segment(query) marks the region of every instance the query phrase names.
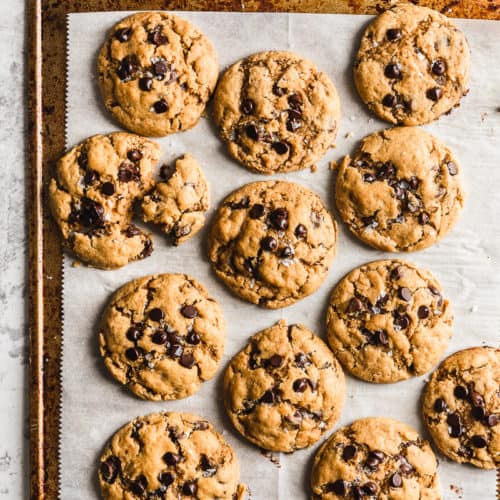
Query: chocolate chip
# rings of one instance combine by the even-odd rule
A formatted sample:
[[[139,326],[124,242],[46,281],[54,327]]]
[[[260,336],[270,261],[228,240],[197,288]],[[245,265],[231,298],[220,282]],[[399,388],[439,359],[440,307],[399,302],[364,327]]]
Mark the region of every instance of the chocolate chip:
[[[152,337],[153,344],[154,343],[160,345],[162,345],[166,343],[168,339],[167,333],[162,331],[160,332],[156,332]]]
[[[298,224],[295,229],[294,233],[295,235],[298,239],[302,239],[306,238],[307,234],[307,228],[302,224]]]
[[[293,390],[296,392],[304,392],[307,388],[309,384],[309,380],[305,378],[301,378],[294,381],[293,386]]]
[[[250,99],[246,99],[242,101],[241,106],[240,108],[243,113],[248,115],[253,113],[255,106],[254,102]]]
[[[169,107],[166,101],[162,99],[158,101],[157,101],[153,104],[153,108],[154,110],[157,114],[161,114],[167,112],[169,108]]]
[[[123,43],[124,42],[128,41],[132,33],[132,29],[130,28],[121,28],[116,31],[114,35],[117,40]]]
[[[357,297],[353,297],[349,302],[348,307],[347,305],[346,312],[349,314],[355,313],[360,311],[363,309],[363,305],[362,301],[358,298]]]
[[[153,251],[153,244],[151,240],[149,239],[144,243],[144,247],[142,252],[141,253],[141,257],[143,258],[147,257],[151,255]]]
[[[377,330],[379,331],[375,332],[375,337],[378,344],[383,345],[388,345],[389,341],[388,340],[387,333],[383,330]]]
[[[396,96],[392,94],[386,94],[382,100],[382,104],[386,107],[393,108],[396,106],[398,101]]]
[[[278,86],[278,84],[274,84],[272,90],[273,94],[274,94],[279,97],[284,95],[287,91],[287,89]]]
[[[441,76],[445,73],[446,69],[446,65],[443,59],[438,59],[433,62],[431,66],[431,70],[434,75]]]
[[[216,465],[211,462],[206,455],[202,455],[201,458],[200,462],[200,466],[203,472],[203,477],[210,477],[216,474],[217,469]]]
[[[162,456],[163,460],[166,464],[170,466],[174,466],[181,461],[181,456],[172,452],[167,452]]]
[[[119,458],[111,454],[105,461],[101,463],[100,470],[102,478],[109,484],[113,484],[121,470],[121,462]]]
[[[429,308],[427,306],[423,305],[419,307],[417,313],[419,319],[425,319],[429,316],[430,312]]]
[[[137,341],[141,338],[142,334],[141,330],[135,326],[131,326],[127,331],[126,335],[127,339],[133,342]]]
[[[152,68],[155,76],[163,77],[167,72],[169,69],[169,64],[164,59],[160,59],[154,63]]]
[[[350,460],[356,456],[357,452],[357,447],[353,445],[347,445],[343,450],[342,458],[346,461]]]
[[[249,201],[250,201],[248,196],[245,196],[237,202],[230,202],[232,203],[230,205],[232,209],[245,209],[249,207]]]
[[[131,490],[135,495],[142,496],[146,490],[147,488],[148,483],[147,478],[143,475],[139,475],[136,479],[131,485]]]
[[[180,358],[180,364],[184,367],[190,369],[195,363],[195,359],[192,353],[183,353]]]
[[[341,479],[339,479],[334,482],[328,483],[325,488],[327,493],[331,492],[336,494],[337,495],[345,496],[347,492],[348,487],[348,483]]]
[[[460,425],[460,416],[456,413],[450,413],[447,417],[447,424],[451,426],[455,426]]]
[[[375,470],[377,469],[379,464],[383,461],[384,457],[383,453],[382,453],[378,451],[374,451],[369,453],[366,461],[365,464],[369,469]]]
[[[98,228],[104,226],[104,208],[98,203],[87,197],[83,197],[81,200],[81,205],[79,217],[79,221],[85,226]]]
[[[487,446],[487,442],[485,438],[482,436],[478,435],[474,435],[473,437],[472,435],[471,441],[472,445],[476,448],[484,448]]]
[[[99,174],[96,172],[92,170],[88,171],[87,171],[84,176],[84,184],[87,186],[91,185],[95,182],[96,182],[99,177]]]
[[[472,457],[474,453],[472,448],[468,446],[461,446],[458,451],[458,455],[469,459]]]
[[[461,436],[463,432],[463,427],[462,427],[459,415],[455,413],[452,413],[447,416],[447,423],[449,427],[448,430],[450,436],[456,438]]]
[[[168,181],[173,175],[176,172],[176,168],[174,164],[169,165],[167,164],[163,164],[160,168],[160,175],[163,180]]]
[[[281,250],[280,255],[280,257],[286,259],[291,257],[294,255],[294,251],[292,247],[288,246],[286,246]]]
[[[413,470],[413,466],[407,461],[405,457],[401,456],[400,457],[400,462],[399,470],[404,474],[408,474],[412,472]]]
[[[125,356],[131,361],[137,361],[141,353],[141,352],[138,348],[133,347],[128,349],[125,352]]]
[[[369,173],[365,173],[363,176],[363,178],[364,182],[371,183],[373,183],[376,179],[376,178],[373,174]]]
[[[412,295],[410,290],[406,287],[402,287],[398,289],[398,294],[401,299],[408,302],[409,301],[411,300]]]
[[[297,111],[291,110],[288,114],[289,117],[286,123],[286,127],[288,131],[293,132],[294,132],[302,127],[302,123],[301,116]]]
[[[390,41],[395,41],[401,39],[402,35],[402,33],[401,29],[397,28],[391,28],[386,31],[386,38]]]
[[[276,208],[270,215],[270,220],[272,224],[276,229],[281,230],[286,230],[288,227],[288,211],[284,208]]]
[[[405,207],[409,212],[414,213],[419,210],[419,204],[417,201],[407,200],[405,204]]]
[[[300,94],[292,93],[288,98],[288,102],[291,108],[295,110],[299,110],[303,104],[303,100],[301,95]]]
[[[245,127],[245,132],[248,137],[253,140],[258,141],[259,139],[259,132],[255,124],[250,124]]]
[[[428,223],[430,219],[430,216],[425,212],[421,212],[418,217],[418,221],[420,225],[424,225]]]
[[[426,93],[426,97],[431,100],[436,102],[437,101],[442,97],[442,92],[441,88],[437,87],[433,87],[433,88],[428,89]]]
[[[402,478],[400,474],[396,472],[392,475],[390,480],[391,486],[395,488],[399,488],[401,487],[403,482]]]
[[[376,219],[376,216],[370,216],[366,217],[362,217],[361,220],[361,221],[366,228],[376,228],[378,225],[378,223]]]
[[[141,151],[137,149],[133,149],[128,151],[127,156],[129,160],[136,162],[142,159],[143,155]]]
[[[153,79],[150,77],[145,76],[147,77],[141,77],[138,82],[139,86],[140,89],[147,92],[151,90],[153,82]]]
[[[376,494],[377,492],[377,485],[373,482],[370,481],[370,482],[365,483],[362,487],[363,492],[367,495],[370,496],[372,496]]]
[[[283,155],[287,154],[289,151],[289,147],[287,143],[283,142],[274,142],[272,145],[272,147],[277,154]]]
[[[471,404],[475,407],[483,407],[485,406],[485,402],[483,396],[477,392],[471,389],[469,397]]]
[[[186,338],[186,340],[189,344],[193,345],[197,345],[200,343],[201,339],[199,335],[196,332],[192,331],[190,332],[189,332]]]
[[[497,425],[500,421],[500,418],[495,414],[491,414],[486,418],[486,422],[489,427],[493,427]]]
[[[403,270],[402,266],[398,266],[392,270],[390,276],[392,280],[396,280],[400,279],[403,275]]]
[[[468,397],[468,391],[466,387],[461,385],[459,385],[455,387],[454,392],[455,397],[462,400],[466,400]]]
[[[388,78],[393,79],[397,79],[401,77],[401,70],[399,64],[395,63],[391,63],[386,66],[384,71],[384,75]]]
[[[117,70],[118,77],[122,80],[126,80],[134,76],[138,69],[138,62],[136,56],[130,55],[123,58]]]
[[[181,309],[181,314],[185,317],[190,319],[194,318],[198,316],[198,311],[196,307],[192,305],[184,305]]]
[[[113,183],[111,182],[105,182],[101,187],[101,193],[106,195],[107,196],[112,196],[114,193],[115,195],[115,187]]]
[[[182,491],[183,495],[188,496],[195,496],[197,492],[198,488],[196,482],[194,481],[186,481],[182,487]]]
[[[455,176],[458,172],[458,169],[455,163],[451,161],[448,161],[446,165],[449,173],[451,176]]]
[[[120,165],[118,172],[118,180],[122,182],[126,182],[137,181],[140,179],[140,172],[138,167],[129,161],[123,161]]]
[[[283,356],[279,355],[280,354],[275,354],[268,359],[268,363],[271,367],[276,368],[278,368],[282,366],[284,360]]]
[[[408,316],[406,315],[399,315],[399,314],[394,318],[393,323],[397,329],[404,329],[408,328],[410,324],[410,320]]]
[[[357,486],[352,488],[352,493],[355,500],[361,500],[365,495],[365,493],[362,488],[363,487]]]
[[[303,368],[311,364],[311,362],[306,354],[302,353],[298,353],[295,357],[295,362],[297,366]]]
[[[84,169],[87,168],[88,164],[88,156],[86,151],[81,151],[79,157],[78,155],[77,161],[79,166]]]
[[[168,38],[162,33],[161,28],[160,26],[157,26],[154,30],[149,32],[148,35],[148,42],[157,46],[163,45],[167,43],[168,43]]]
[[[477,406],[478,407],[473,407],[471,410],[471,415],[475,420],[482,421],[484,420],[486,416],[486,412],[484,408]]]
[[[265,209],[264,205],[260,204],[254,204],[251,208],[249,212],[249,214],[250,218],[254,219],[258,219],[263,216]]]
[[[154,321],[158,322],[162,320],[164,317],[164,313],[162,309],[158,308],[154,308],[149,311],[149,318]]]
[[[420,183],[419,179],[417,177],[413,176],[412,176],[409,181],[409,186],[412,190],[416,190],[418,187]]]
[[[277,249],[278,245],[278,243],[276,239],[270,236],[266,236],[268,237],[265,237],[261,240],[260,245],[261,249],[266,251],[273,252]]]
[[[265,403],[270,404],[274,403],[275,400],[275,396],[273,391],[271,390],[267,390],[259,400]]]
[[[174,476],[172,473],[168,472],[163,472],[159,474],[158,478],[159,482],[168,487],[170,485],[174,482]]]

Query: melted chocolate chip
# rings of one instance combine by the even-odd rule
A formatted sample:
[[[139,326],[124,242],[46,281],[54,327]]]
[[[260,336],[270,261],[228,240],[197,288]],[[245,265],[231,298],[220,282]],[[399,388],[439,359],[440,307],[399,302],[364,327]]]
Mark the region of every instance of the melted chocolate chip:
[[[168,103],[163,99],[157,101],[153,104],[153,108],[155,112],[155,113],[160,114],[165,113],[168,111],[169,107]]]
[[[387,40],[391,41],[395,41],[401,39],[402,35],[402,33],[401,29],[397,28],[391,28],[386,31],[386,36]]]
[[[483,407],[485,406],[485,402],[483,396],[477,392],[471,389],[469,397],[471,404],[475,407]]]
[[[163,180],[167,181],[173,176],[176,171],[176,168],[174,164],[163,164],[160,169],[160,175]]]
[[[288,227],[288,211],[284,208],[276,208],[270,215],[270,221],[275,228],[279,230],[286,230]]]
[[[134,76],[138,69],[138,62],[136,56],[130,55],[123,58],[117,70],[118,77],[122,80],[127,80]]]
[[[297,366],[303,368],[311,364],[311,362],[307,355],[304,353],[297,353],[295,357],[295,362]]]
[[[186,338],[186,340],[189,344],[193,345],[197,345],[200,343],[201,339],[199,335],[194,331],[190,331],[192,332],[189,332]]]
[[[282,366],[284,360],[283,356],[279,355],[280,354],[275,354],[268,359],[268,365],[274,368],[278,368]]]
[[[458,169],[455,163],[451,161],[448,161],[446,165],[449,173],[451,176],[455,176],[458,172]]]
[[[486,418],[486,422],[489,427],[493,427],[497,425],[500,421],[500,420],[499,416],[495,414],[491,414]]]
[[[240,108],[243,113],[247,115],[252,114],[255,108],[255,105],[253,100],[249,99],[246,99],[242,101],[241,106]]]
[[[433,88],[428,89],[426,93],[426,96],[428,99],[436,102],[437,101],[441,98],[443,93],[441,88],[437,87],[433,87]]]
[[[291,257],[294,255],[294,251],[292,247],[288,246],[286,246],[281,250],[280,255],[280,257],[286,259]]]
[[[253,140],[258,141],[259,139],[259,132],[257,128],[254,124],[250,124],[245,127],[245,132],[248,137]]]
[[[160,59],[154,63],[152,68],[154,75],[158,77],[162,77],[166,74],[169,69],[169,67],[168,63],[164,59]],[[164,78],[159,78],[162,79]]]
[[[392,280],[396,280],[400,279],[403,275],[403,269],[400,265],[392,270],[390,276]]]
[[[468,390],[465,386],[459,385],[455,387],[454,392],[455,397],[462,400],[466,400],[468,397]]]
[[[158,332],[156,332],[152,337],[153,344],[154,343],[160,345],[166,344],[168,339],[167,333],[162,331]]]
[[[363,491],[365,495],[372,496],[376,494],[377,492],[377,485],[373,482],[370,481],[370,482],[365,483],[362,487],[362,491]]]
[[[261,402],[265,403],[270,404],[274,403],[275,399],[275,395],[273,391],[274,390],[267,390],[260,399]]]
[[[276,239],[270,236],[266,236],[261,240],[260,245],[261,249],[267,251],[272,252],[276,251],[277,247],[278,247],[278,243]]]
[[[278,86],[278,84],[274,84],[272,90],[273,94],[274,94],[279,97],[284,95],[287,91],[285,88],[281,87]]]
[[[386,107],[393,108],[396,106],[398,101],[396,96],[392,94],[386,94],[382,100],[382,104]]]
[[[425,319],[429,316],[430,312],[429,308],[427,306],[423,305],[418,308],[417,314],[420,320],[421,319]]]
[[[108,196],[112,196],[115,192],[115,188],[113,183],[111,182],[105,182],[101,187],[101,191],[104,195]]]
[[[143,155],[141,151],[137,149],[133,149],[128,151],[127,156],[129,160],[136,162],[142,159]]]
[[[476,448],[484,448],[487,446],[487,442],[485,438],[482,436],[478,435],[474,435],[471,439],[471,444]]]
[[[121,462],[119,458],[111,454],[105,461],[101,463],[100,470],[103,480],[110,484],[113,484],[121,470]]]
[[[401,456],[399,457],[401,464],[400,462],[399,470],[404,474],[408,474],[412,472],[413,470],[413,466],[407,461],[405,457]]]
[[[361,218],[361,221],[365,227],[370,228],[376,228],[378,225],[378,223],[376,219],[376,216],[367,216],[369,217],[365,217]]]
[[[151,90],[153,82],[153,79],[150,77],[144,76],[146,77],[141,77],[138,82],[139,86],[139,88],[143,91],[147,92]]]
[[[376,179],[376,178],[373,174],[369,173],[365,173],[363,176],[363,178],[364,182],[371,183],[373,183]]]
[[[349,302],[346,311],[349,314],[357,313],[363,309],[363,305],[362,301],[358,298],[357,297],[353,297]]]
[[[154,321],[158,322],[162,320],[164,317],[164,313],[162,309],[158,308],[154,308],[149,311],[149,318]]]
[[[287,154],[289,151],[289,147],[287,143],[283,142],[274,142],[272,145],[272,147],[277,154],[283,155]]]
[[[174,466],[181,461],[181,456],[172,452],[168,452],[163,455],[163,460],[166,464],[170,466]]]
[[[131,361],[137,361],[140,356],[141,352],[139,348],[134,347],[127,349],[125,352],[125,356]]]
[[[163,45],[168,43],[168,38],[163,34],[161,30],[161,26],[157,26],[154,30],[149,32],[148,35],[148,42],[157,46]]]
[[[118,177],[119,181],[124,182],[139,181],[140,177],[140,172],[138,167],[132,163],[128,161],[123,161],[120,166],[118,173]]]
[[[294,381],[293,386],[293,390],[296,392],[304,392],[307,388],[309,384],[309,380],[305,378],[301,378]]]
[[[432,73],[437,76],[441,76],[445,73],[446,69],[446,65],[444,60],[440,59],[437,59],[432,63],[431,68]]]
[[[254,204],[251,208],[249,212],[249,214],[250,218],[254,219],[258,219],[264,215],[265,209],[264,205],[260,204]]]
[[[383,345],[388,345],[389,341],[387,335],[387,333],[383,330],[379,330],[374,334],[375,336],[375,338],[378,344]]]
[[[163,472],[159,474],[158,478],[159,482],[168,487],[170,485],[174,482],[174,476],[172,473],[168,472]]]
[[[288,131],[293,132],[294,132],[302,127],[302,123],[301,116],[297,111],[291,110],[290,110],[288,114],[289,117],[286,123],[286,127]]]
[[[192,305],[186,305],[181,308],[181,314],[185,317],[190,319],[194,318],[198,316],[198,311],[196,307]]]
[[[295,110],[300,110],[300,109],[303,104],[303,100],[301,95],[300,94],[292,93],[288,98],[288,102],[291,108]]]
[[[81,205],[79,217],[79,222],[85,226],[93,228],[98,228],[104,226],[104,208],[98,203],[84,196],[81,200]]]
[[[147,488],[148,484],[147,478],[143,475],[139,475],[136,479],[131,485],[131,491],[135,494],[139,496],[143,495]]]
[[[96,172],[92,170],[89,171],[84,174],[84,184],[87,186],[91,185],[95,182],[96,182],[99,177],[99,174]]]
[[[127,339],[133,342],[134,342],[138,341],[141,337],[142,335],[142,331],[138,328],[134,326],[131,326],[127,331],[126,335]]]
[[[386,66],[384,70],[384,74],[387,78],[394,79],[399,79],[401,76],[401,72],[400,65],[396,63],[391,63]]]
[[[396,472],[391,477],[390,482],[391,486],[395,488],[399,488],[401,487],[403,482],[402,478],[400,474]]]
[[[480,407],[473,407],[471,410],[471,415],[475,420],[482,421],[484,420],[486,416],[486,412],[484,408]]]
[[[408,302],[409,301],[411,300],[412,295],[410,290],[406,287],[402,287],[398,289],[398,294],[401,299]]]
[[[118,30],[114,33],[114,37],[119,41],[123,43],[129,40],[132,33],[132,29],[130,28],[122,28]]]
[[[302,239],[306,238],[307,234],[307,228],[302,224],[298,224],[295,229],[294,233],[295,235],[298,239]]]
[[[337,494],[335,495],[345,496],[347,492],[348,488],[348,483],[341,479],[339,479],[334,482],[328,483],[326,486],[326,492],[331,492]]]
[[[183,353],[180,358],[180,359],[179,363],[184,367],[189,369],[192,368],[195,363],[195,359],[192,353]]]
[[[202,455],[201,458],[200,462],[200,466],[203,472],[203,477],[209,477],[214,476],[217,470],[217,466],[210,461],[206,455]]]
[[[357,452],[357,447],[353,445],[347,445],[344,449],[342,454],[342,458],[346,461],[350,460],[356,456]]]
[[[425,212],[421,212],[418,217],[418,221],[420,225],[424,225],[428,223],[430,219],[429,215]]]

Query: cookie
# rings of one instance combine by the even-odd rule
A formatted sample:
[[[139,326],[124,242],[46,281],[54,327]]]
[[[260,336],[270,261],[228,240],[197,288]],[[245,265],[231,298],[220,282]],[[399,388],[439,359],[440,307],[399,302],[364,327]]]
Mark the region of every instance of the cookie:
[[[351,231],[361,240],[371,246],[386,251],[413,251],[431,246],[445,235],[456,222],[464,203],[464,194],[461,183],[460,167],[451,150],[433,136],[418,127],[399,127],[377,132],[365,137],[353,157],[346,156],[341,163],[336,184],[336,201],[340,215]]]
[[[435,366],[445,351],[452,333],[452,316],[450,303],[442,295],[441,284],[428,272],[402,260],[384,260],[369,263],[353,270],[338,283],[331,296],[326,318],[328,342],[337,357],[346,369],[358,378],[375,383],[390,383],[422,375]]]
[[[132,261],[143,258],[151,254],[153,248],[151,237],[132,223],[133,203],[140,199],[154,186],[153,167],[160,158],[160,146],[154,142],[136,135],[124,133],[113,133],[108,135],[97,135],[89,138],[73,148],[60,159],[56,167],[56,175],[49,183],[49,200],[53,215],[61,231],[65,245],[82,261],[92,266],[104,269],[112,269],[121,267]]]
[[[239,474],[239,464],[234,451],[208,421],[197,416],[185,413],[164,412],[138,417],[121,428],[114,434],[101,457],[98,474],[102,497],[106,500],[117,500],[137,498],[161,498],[167,500],[187,498],[230,500],[243,500],[245,487],[238,484]]]
[[[107,368],[112,376],[141,398],[151,400],[168,400],[184,398],[196,392],[204,381],[211,379],[216,373],[223,353],[225,340],[225,324],[222,309],[201,284],[189,276],[180,274],[160,274],[134,280],[121,287],[113,296],[102,317],[99,335],[100,350]]]
[[[350,425],[337,430],[322,446],[316,455],[314,461],[311,480],[313,500],[331,500],[344,498],[355,499],[367,498],[417,500],[425,499],[440,500],[441,496],[437,472],[437,460],[428,442],[422,439],[413,428],[397,421],[387,418],[363,418],[355,421]]]
[[[248,440],[264,449],[289,453],[312,445],[338,420],[345,396],[345,381],[341,367],[324,342],[312,332],[300,324],[288,326],[283,320],[277,324],[254,335],[247,346],[233,358],[224,376],[224,402],[230,419],[238,431]]]
[[[250,302],[271,309],[287,306],[314,292],[326,277],[329,266],[335,255],[337,230],[335,221],[318,196],[300,185],[282,181],[268,181],[248,184],[230,194],[223,202],[217,213],[209,235],[209,258],[216,273],[236,295]]]
[[[102,48],[98,60],[98,80],[101,94],[106,108],[125,128],[140,134],[150,136],[163,136],[195,127],[215,87],[218,75],[218,64],[214,48],[206,36],[188,21],[167,12],[140,12],[127,17],[114,26]]]
[[[442,453],[456,462],[469,463],[482,469],[493,469],[500,466],[500,349],[491,347],[474,347],[457,352],[448,357],[433,374],[426,388],[423,400],[423,418],[435,443]]]
[[[470,62],[470,51],[465,37],[447,17],[431,9],[414,5],[410,3],[400,3],[380,15],[370,24],[364,33],[354,64],[354,82],[361,98],[373,112],[381,118],[394,124],[417,125],[430,122],[459,105],[460,98],[468,93],[468,86]]]
[[[221,78],[214,96],[213,117],[221,138],[226,144],[230,154],[247,167],[258,172],[268,174],[298,170],[310,167],[333,145],[339,127],[340,103],[336,89],[329,77],[317,69],[313,63],[291,52],[269,51],[255,54],[239,61],[229,68]]]
[[[164,182],[157,182],[154,190],[144,197],[141,207],[144,221],[160,225],[163,232],[167,234],[176,246],[186,241],[195,235],[203,226],[205,222],[205,213],[209,207],[209,188],[204,175],[197,161],[191,155],[187,154],[175,162],[175,165],[163,165],[160,172]]]

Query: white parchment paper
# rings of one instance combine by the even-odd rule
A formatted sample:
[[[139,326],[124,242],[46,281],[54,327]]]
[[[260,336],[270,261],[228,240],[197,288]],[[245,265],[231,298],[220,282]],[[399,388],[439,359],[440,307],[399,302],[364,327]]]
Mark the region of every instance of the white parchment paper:
[[[323,286],[317,293],[283,310],[267,311],[235,298],[215,277],[205,255],[206,229],[180,248],[169,247],[160,233],[155,233],[155,251],[151,257],[116,271],[102,271],[83,267],[71,268],[72,259],[65,257],[64,310],[63,406],[61,459],[62,465],[61,488],[63,500],[99,498],[96,474],[99,457],[108,438],[122,425],[139,415],[161,410],[190,411],[210,419],[235,449],[241,464],[241,480],[249,485],[254,500],[308,499],[310,469],[317,446],[289,455],[276,455],[278,466],[238,435],[224,414],[221,398],[221,379],[228,360],[245,345],[251,335],[284,317],[288,323],[301,322],[324,337],[324,318],[328,296],[339,279],[354,267],[379,258],[402,257],[431,270],[439,279],[454,305],[456,327],[447,354],[474,345],[498,345],[500,337],[500,232],[498,228],[500,216],[500,65],[491,63],[500,52],[500,22],[456,20],[457,25],[467,34],[472,52],[471,91],[458,109],[426,128],[454,149],[463,167],[468,198],[460,222],[442,242],[429,249],[408,255],[387,254],[368,248],[350,236],[341,222],[337,257]],[[152,273],[185,272],[200,280],[222,304],[228,326],[225,356],[218,375],[191,398],[175,402],[151,403],[136,398],[108,376],[98,353],[97,321],[111,293],[131,279]],[[332,186],[333,174],[328,168],[328,161],[352,152],[360,138],[387,125],[370,114],[352,88],[351,65],[362,31],[371,17],[341,15],[201,13],[187,12],[180,14],[195,23],[215,44],[222,70],[240,58],[264,49],[292,50],[311,59],[332,78],[339,91],[342,104],[342,119],[337,144],[318,164],[318,172],[305,171],[279,176],[302,184],[317,192],[335,213]],[[69,43],[67,139],[68,148],[91,135],[120,130],[102,107],[96,84],[96,57],[109,29],[127,13],[70,14],[69,19]],[[199,159],[210,183],[213,203],[208,220],[223,197],[236,188],[250,181],[270,179],[248,171],[228,157],[209,119],[204,119],[191,131],[159,139],[166,162],[187,151]],[[339,427],[363,416],[388,416],[404,421],[426,436],[420,413],[420,399],[426,376],[390,385],[373,385],[347,376],[347,396]],[[444,499],[493,499],[495,495],[495,473],[453,463],[440,456],[439,472]],[[461,493],[452,490],[449,485],[456,485]]]

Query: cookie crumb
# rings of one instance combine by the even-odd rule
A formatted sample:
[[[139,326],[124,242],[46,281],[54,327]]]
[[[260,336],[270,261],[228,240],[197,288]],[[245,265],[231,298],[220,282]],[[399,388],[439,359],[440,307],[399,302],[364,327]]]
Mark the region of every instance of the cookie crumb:
[[[281,468],[281,464],[278,456],[271,452],[263,449],[261,449],[261,454],[266,458],[278,468]]]
[[[470,308],[470,312],[473,313],[477,312],[478,310],[478,308],[477,304],[473,304]]]
[[[457,495],[459,499],[463,498],[463,488],[453,484],[450,484],[450,490]]]
[[[337,161],[335,160],[331,160],[329,163],[329,170],[331,171],[335,171],[338,167],[339,166]]]
[[[313,173],[317,172],[318,168],[316,164],[312,164],[314,165],[311,165],[310,169],[311,173]]]
[[[344,138],[349,139],[353,137],[355,135],[351,132],[347,132],[344,136]]]
[[[78,260],[74,260],[72,263],[72,267],[75,268],[81,267],[82,265],[81,261]]]
[[[486,112],[482,112],[480,115],[481,122],[484,122],[488,116],[488,113]]]

